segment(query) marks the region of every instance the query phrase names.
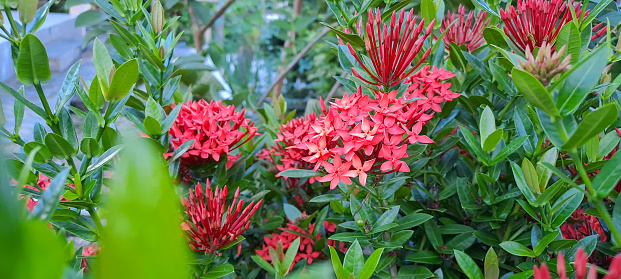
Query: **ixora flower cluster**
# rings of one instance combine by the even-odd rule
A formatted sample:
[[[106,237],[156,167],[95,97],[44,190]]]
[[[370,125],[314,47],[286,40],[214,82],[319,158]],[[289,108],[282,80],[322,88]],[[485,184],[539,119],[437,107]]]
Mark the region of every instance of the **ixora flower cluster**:
[[[315,178],[321,182],[329,182],[332,189],[340,182],[351,183],[351,178],[357,177],[362,185],[366,185],[367,173],[384,174],[398,171],[409,172],[409,167],[402,159],[407,157],[407,144],[424,143],[432,143],[431,139],[421,133],[423,127],[433,116],[434,112],[441,112],[440,103],[452,100],[460,95],[449,91],[450,83],[442,82],[454,76],[451,72],[426,66],[407,80],[408,91],[401,97],[397,97],[397,91],[386,93],[375,91],[375,98],[362,94],[360,87],[358,92],[333,101],[328,112],[324,106],[324,115],[315,120],[305,138],[295,145],[291,145],[288,149],[296,149],[308,154],[303,160],[314,165],[315,171],[322,167],[329,174]]]
[[[242,145],[255,136],[258,128],[253,127],[254,123],[244,117],[245,109],[240,112],[235,111],[235,106],[226,106],[219,102],[201,100],[184,104],[178,116],[169,132],[174,149],[178,149],[184,143],[191,140],[195,140],[194,144],[187,152],[182,155],[181,163],[187,166],[202,166],[212,162],[218,162],[223,155],[228,155],[227,165],[230,166],[238,157],[229,153]]]
[[[231,206],[226,207],[227,189],[227,185],[220,189],[216,187],[213,193],[209,181],[207,181],[204,193],[200,183],[195,186],[195,191],[190,190],[189,198],[181,198],[181,201],[189,220],[185,220],[181,225],[182,229],[187,232],[187,239],[192,250],[209,254],[213,254],[235,241],[243,233],[247,230],[250,225],[250,218],[258,209],[262,205],[263,199],[256,203],[253,201],[244,208],[242,199],[237,202],[239,195],[239,189],[236,190]]]
[[[456,43],[458,46],[465,45],[469,52],[475,51],[478,48],[485,42],[483,34],[483,30],[489,25],[490,18],[487,18],[487,12],[482,10],[477,13],[474,11],[469,12],[466,17],[464,5],[459,4],[458,13],[454,14],[449,11],[444,18],[440,27],[440,32],[446,32],[443,38],[447,50],[449,49],[450,43]]]

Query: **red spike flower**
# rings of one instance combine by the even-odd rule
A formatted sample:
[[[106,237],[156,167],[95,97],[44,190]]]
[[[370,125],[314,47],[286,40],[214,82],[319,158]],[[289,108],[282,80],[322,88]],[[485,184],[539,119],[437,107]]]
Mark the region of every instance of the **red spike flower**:
[[[581,11],[581,2],[574,4],[573,7],[568,5],[565,0],[518,0],[517,7],[509,6],[506,10],[500,9],[500,15],[505,25],[504,29],[511,40],[522,52],[526,51],[527,47],[532,50],[546,42],[554,45],[557,36],[563,26],[572,20],[570,8],[573,8],[578,19],[587,15],[588,11],[583,15]]]
[[[588,279],[597,279],[597,265],[591,264],[587,274],[587,256],[582,247],[580,247],[575,257],[574,263],[575,277],[577,279]],[[615,256],[610,265],[608,272],[602,279],[617,279],[621,278],[621,253],[620,255]],[[552,277],[547,266],[544,262],[540,267],[534,266],[534,279],[551,279]],[[566,264],[565,260],[562,254],[559,254],[557,258],[557,273],[561,279],[567,279]]]
[[[175,150],[189,140],[196,140],[192,146],[181,158],[183,164],[191,166],[198,166],[206,164],[213,161],[218,162],[223,154],[228,154],[228,165],[230,166],[236,157],[229,153],[242,145],[256,135],[257,129],[250,120],[244,117],[244,109],[240,112],[235,111],[235,106],[226,106],[219,102],[212,101],[208,104],[204,99],[197,102],[192,102],[184,104],[178,116],[170,130],[171,142]]]
[[[250,225],[250,218],[258,209],[261,205],[263,200],[260,200],[257,204],[253,201],[242,210],[243,206],[243,198],[237,203],[239,195],[239,188],[235,193],[231,206],[226,207],[227,187],[219,188],[216,187],[215,192],[212,191],[209,181],[206,182],[206,190],[204,193],[200,183],[196,186],[195,191],[190,190],[189,199],[181,197],[181,202],[185,209],[185,213],[189,216],[189,220],[185,220],[181,225],[182,229],[187,232],[187,238],[191,249],[195,251],[213,254],[238,238],[241,234],[247,230]]]
[[[487,16],[487,12],[483,11],[476,12],[471,10],[466,17],[465,12],[465,7],[460,4],[458,9],[458,13],[454,14],[449,11],[444,18],[440,27],[440,32],[446,32],[443,38],[445,44],[445,48],[448,50],[450,43],[454,43],[460,46],[465,45],[470,53],[482,45],[485,41],[483,35],[483,31],[488,25],[490,20]],[[457,18],[457,22],[451,25]]]
[[[409,66],[422,49],[424,42],[433,30],[435,20],[432,21],[423,34],[424,24],[424,18],[417,25],[417,21],[412,9],[409,12],[407,18],[405,18],[405,11],[402,10],[397,20],[397,15],[396,11],[392,14],[390,25],[382,24],[380,9],[376,9],[376,14],[374,15],[372,10],[369,10],[368,22],[366,26],[365,46],[368,53],[372,66],[367,64],[363,63],[356,52],[350,44],[347,45],[351,53],[370,77],[362,77],[356,70],[352,68],[353,75],[370,84],[376,86],[392,87],[411,75],[429,55],[430,49],[425,52],[422,57],[414,67]]]

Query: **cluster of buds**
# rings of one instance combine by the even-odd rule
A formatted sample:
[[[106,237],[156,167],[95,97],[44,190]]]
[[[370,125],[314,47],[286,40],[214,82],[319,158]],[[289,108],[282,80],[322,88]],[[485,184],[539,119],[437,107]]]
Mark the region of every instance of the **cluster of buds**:
[[[412,74],[430,54],[431,49],[428,49],[422,56],[419,61],[413,68],[409,66],[422,49],[424,42],[432,32],[435,20],[432,21],[423,33],[425,23],[423,18],[417,25],[413,10],[409,10],[407,18],[405,18],[405,10],[401,11],[397,20],[397,13],[393,12],[390,23],[390,25],[382,24],[382,20],[380,10],[376,8],[376,15],[373,14],[373,10],[369,10],[368,17],[368,22],[366,25],[365,47],[370,59],[372,65],[368,65],[362,62],[357,53],[349,43],[348,46],[350,52],[368,75],[368,77],[364,77],[353,68],[351,69],[354,76],[373,86],[389,88],[398,84]]]
[[[267,261],[271,261],[270,250],[277,251],[284,255],[293,242],[298,238],[300,238],[300,245],[292,265],[293,266],[300,261],[306,259],[308,264],[312,264],[313,260],[321,258],[325,255],[321,251],[317,251],[315,248],[317,241],[321,239],[321,233],[309,233],[314,231],[315,224],[309,224],[306,230],[291,222],[287,224],[286,228],[279,228],[282,232],[278,233],[274,233],[270,236],[264,236],[264,243],[261,249],[256,250],[257,255]],[[324,221],[324,227],[326,232],[332,233],[336,231],[336,225],[330,222]],[[344,253],[347,251],[344,242],[339,242],[338,249]],[[334,247],[338,246],[334,240],[327,240],[326,245]]]
[[[572,55],[563,56],[566,50],[565,46],[561,47],[558,51],[554,51],[552,45],[544,42],[538,52],[536,58],[529,47],[526,48],[526,61],[519,61],[519,68],[530,73],[541,82],[544,86],[548,86],[557,76],[571,69],[570,60]]]
[[[303,160],[314,165],[315,171],[322,167],[329,174],[315,179],[321,182],[330,182],[330,188],[334,189],[339,182],[351,183],[351,178],[357,177],[362,185],[366,184],[368,173],[385,174],[398,171],[409,172],[409,167],[402,159],[407,157],[407,149],[409,144],[434,142],[429,138],[420,134],[424,125],[433,117],[434,112],[441,112],[440,104],[458,97],[460,95],[449,91],[450,84],[444,81],[455,76],[451,72],[426,66],[407,80],[408,88],[403,96],[397,98],[397,92],[383,93],[376,90],[374,98],[362,94],[361,89],[357,92],[332,102],[329,112],[322,106],[324,114],[311,125],[307,142],[302,142],[292,147],[308,152],[309,156],[303,158]]]
[[[239,195],[239,188],[235,193],[231,206],[226,207],[227,187],[219,188],[216,187],[215,192],[212,191],[209,181],[206,181],[206,190],[204,193],[200,183],[196,184],[195,191],[190,190],[189,199],[182,197],[181,202],[189,219],[184,221],[181,225],[182,229],[187,232],[187,237],[189,245],[192,250],[209,254],[214,254],[221,249],[237,239],[241,234],[247,230],[250,225],[250,218],[258,209],[262,203],[262,199],[258,203],[252,202],[243,209],[243,199],[237,202]]]
[[[597,265],[591,264],[587,274],[587,256],[582,247],[580,247],[575,257],[574,263],[575,277],[577,279],[588,279],[598,279]],[[616,279],[621,278],[621,254],[616,256],[615,256],[610,265],[608,272],[602,279]],[[552,277],[546,264],[544,263],[539,267],[535,266],[533,275],[534,279],[551,279]],[[557,258],[557,273],[560,279],[568,279],[565,260],[562,254],[559,254]]]
[[[518,0],[517,7],[510,6],[505,10],[501,9],[500,14],[501,18],[505,25],[504,30],[514,44],[524,53],[527,48],[532,50],[536,47],[541,47],[545,43],[554,44],[559,33],[564,25],[573,20],[571,10],[573,8],[578,19],[588,16],[588,10],[583,14],[581,8],[581,1],[570,6],[565,0]]]
[[[181,158],[182,164],[189,166],[201,166],[211,162],[218,162],[224,154],[228,155],[228,166],[230,166],[236,157],[229,153],[245,143],[256,135],[257,129],[250,120],[244,117],[245,111],[235,112],[235,106],[225,106],[220,102],[200,100],[200,101],[184,104],[174,124],[169,131],[173,148],[176,149],[186,142],[192,140],[196,140],[192,146]]]
[[[479,11],[476,15],[474,11],[469,12],[466,18],[465,7],[460,4],[458,9],[458,13],[454,14],[449,11],[444,18],[440,27],[440,32],[446,32],[443,38],[445,43],[445,48],[448,50],[450,43],[454,43],[460,46],[465,45],[468,51],[471,52],[475,50],[485,42],[483,35],[483,31],[488,25],[490,20],[487,16],[487,11]]]

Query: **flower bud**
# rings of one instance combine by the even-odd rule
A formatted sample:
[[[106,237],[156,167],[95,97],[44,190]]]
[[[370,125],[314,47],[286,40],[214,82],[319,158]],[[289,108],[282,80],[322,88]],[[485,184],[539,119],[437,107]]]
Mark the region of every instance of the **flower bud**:
[[[566,48],[565,46],[561,47],[558,51],[553,50],[553,45],[544,42],[538,52],[536,58],[528,46],[526,49],[526,61],[519,61],[519,68],[531,74],[540,81],[544,86],[548,86],[554,79],[564,72],[568,71],[571,67],[570,63],[571,55],[568,55],[563,58]]]
[[[155,34],[158,34],[162,32],[164,24],[165,24],[164,15],[164,10],[160,2],[159,1],[155,1],[152,7],[151,14],[151,20],[152,28]]]

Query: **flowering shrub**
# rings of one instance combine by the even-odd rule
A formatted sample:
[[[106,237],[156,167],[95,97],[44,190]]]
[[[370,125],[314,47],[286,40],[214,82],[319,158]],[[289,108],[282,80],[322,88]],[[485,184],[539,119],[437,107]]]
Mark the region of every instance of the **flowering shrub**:
[[[328,39],[342,69],[331,92],[309,92],[305,115],[287,108],[289,92],[255,95],[265,85],[234,86],[225,94],[210,84],[210,100],[192,100],[190,90],[179,84],[189,66],[173,53],[179,37],[175,21],[159,2],[94,1],[101,9],[91,11],[110,21],[109,39],[111,50],[96,38],[92,47],[96,77],[83,81],[79,61],[68,72],[54,106],[50,106],[42,85],[52,79],[45,47],[35,35],[52,2],[40,8],[18,0],[19,25],[6,2],[0,13],[0,25],[6,18],[9,28],[0,28],[0,35],[11,45],[16,77],[25,87],[13,88],[0,82],[0,89],[15,99],[13,127],[0,126],[0,135],[16,145],[15,152],[0,162],[0,266],[6,278],[282,278],[286,277],[389,278],[592,278],[620,278],[621,270],[621,188],[620,120],[621,52],[618,5],[610,0],[580,2],[553,0],[521,0],[514,4],[481,0],[472,5],[435,0],[353,1],[333,0],[316,9],[333,13],[316,43],[331,29],[338,38]],[[300,15],[292,24],[287,39],[308,34],[299,30],[315,22]],[[26,108],[42,119],[27,136],[21,128]],[[204,50],[219,67],[240,57],[218,57],[216,46]],[[312,45],[301,49],[290,40],[297,57],[286,69],[294,67]],[[190,65],[211,70],[201,52]],[[66,105],[76,92],[86,111]],[[132,123],[127,130],[114,123],[121,117]],[[36,102],[25,97],[31,88],[39,94]],[[287,76],[281,72],[275,85]]]

